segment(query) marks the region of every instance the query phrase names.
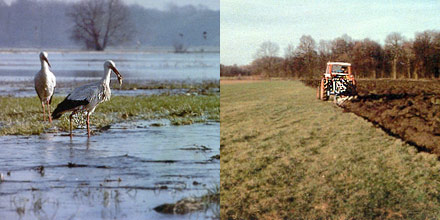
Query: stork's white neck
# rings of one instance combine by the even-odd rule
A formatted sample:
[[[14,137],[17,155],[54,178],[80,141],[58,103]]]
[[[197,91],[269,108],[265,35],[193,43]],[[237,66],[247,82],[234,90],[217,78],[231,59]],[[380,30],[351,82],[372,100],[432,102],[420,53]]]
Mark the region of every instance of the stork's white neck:
[[[109,85],[110,81],[110,77],[111,73],[112,70],[110,68],[106,67],[104,69],[104,75],[102,79],[102,81],[108,85]]]
[[[41,65],[41,70],[45,71],[49,71],[49,67],[47,62],[46,62],[42,59],[40,59]]]

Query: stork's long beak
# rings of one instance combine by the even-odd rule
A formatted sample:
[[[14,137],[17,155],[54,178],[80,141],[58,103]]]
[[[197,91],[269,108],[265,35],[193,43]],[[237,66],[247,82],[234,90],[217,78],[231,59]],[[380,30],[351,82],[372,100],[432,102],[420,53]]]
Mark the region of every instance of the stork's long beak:
[[[111,68],[117,77],[118,79],[119,84],[122,85],[122,82],[123,78],[121,74],[119,72],[115,67],[111,66],[110,68]]]
[[[43,56],[43,60],[47,62],[49,66],[50,68],[51,66],[48,60],[45,56]]]

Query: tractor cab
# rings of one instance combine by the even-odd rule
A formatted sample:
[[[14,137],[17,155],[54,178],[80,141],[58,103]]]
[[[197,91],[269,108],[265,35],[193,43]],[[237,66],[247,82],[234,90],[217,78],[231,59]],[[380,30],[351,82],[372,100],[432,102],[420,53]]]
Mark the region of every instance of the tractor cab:
[[[328,78],[338,76],[350,76],[350,78],[353,78],[353,75],[351,69],[351,65],[350,63],[336,62],[328,62],[327,64],[326,73],[323,75]]]

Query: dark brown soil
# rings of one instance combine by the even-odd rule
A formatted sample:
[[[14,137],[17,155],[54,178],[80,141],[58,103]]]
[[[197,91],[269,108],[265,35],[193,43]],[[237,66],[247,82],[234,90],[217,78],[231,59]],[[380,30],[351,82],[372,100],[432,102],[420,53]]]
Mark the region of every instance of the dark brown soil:
[[[343,106],[346,111],[352,112],[368,120],[381,127],[390,134],[398,137],[411,144],[416,146],[421,150],[433,153],[440,156],[440,81],[435,80],[431,81],[388,80],[358,80],[357,87],[358,95],[357,99],[344,102]],[[317,87],[319,80],[309,80],[304,82],[307,86]]]

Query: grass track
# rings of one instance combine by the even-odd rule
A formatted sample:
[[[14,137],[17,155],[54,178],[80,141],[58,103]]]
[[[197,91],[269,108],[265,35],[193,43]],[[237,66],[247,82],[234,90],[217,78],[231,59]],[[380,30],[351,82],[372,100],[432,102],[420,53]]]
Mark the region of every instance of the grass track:
[[[315,99],[316,91],[297,81],[274,81],[240,84],[221,84],[221,105],[221,219],[436,219],[440,218],[440,163],[434,155],[419,153],[412,147],[390,136],[366,121],[350,113],[344,113],[330,102],[323,102]]]

